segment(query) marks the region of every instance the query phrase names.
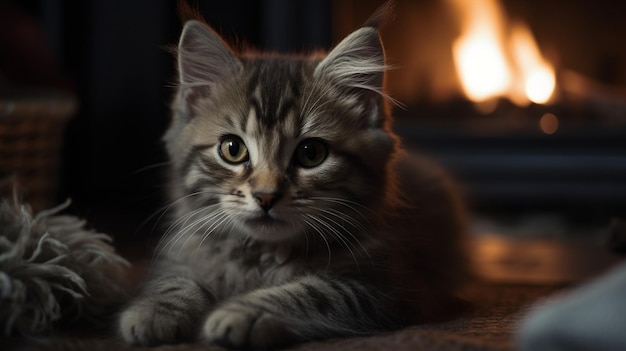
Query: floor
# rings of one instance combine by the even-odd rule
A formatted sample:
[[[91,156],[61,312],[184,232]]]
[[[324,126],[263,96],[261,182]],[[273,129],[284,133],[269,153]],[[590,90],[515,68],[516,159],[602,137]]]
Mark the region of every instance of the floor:
[[[597,238],[584,237],[573,240],[541,237],[525,238],[502,234],[480,225],[481,231],[474,235],[471,245],[472,261],[476,279],[466,290],[465,297],[473,303],[473,309],[453,320],[442,323],[412,326],[392,333],[356,338],[343,338],[296,345],[290,349],[298,351],[344,350],[410,350],[414,351],[475,350],[510,351],[515,349],[515,332],[517,324],[527,311],[536,308],[538,301],[586,282],[603,273],[620,260],[619,256],[611,253]],[[1,344],[8,345],[9,349],[50,351],[65,350],[85,350],[92,351],[105,350],[128,351],[151,350],[170,351],[223,350],[215,345],[189,344],[164,346],[151,349],[130,347],[116,338],[110,330],[91,331],[79,330],[69,330],[53,337],[34,340],[16,339],[0,340]],[[124,252],[144,252],[149,249],[145,243],[135,247],[125,247]],[[141,275],[143,271],[137,270],[137,276]],[[140,263],[146,264],[145,258]]]

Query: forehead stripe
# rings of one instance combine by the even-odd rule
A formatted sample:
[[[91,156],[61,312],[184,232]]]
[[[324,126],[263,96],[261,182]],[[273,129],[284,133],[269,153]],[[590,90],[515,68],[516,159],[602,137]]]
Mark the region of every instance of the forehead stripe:
[[[250,104],[256,113],[258,120],[265,126],[271,128],[278,123],[282,123],[288,116],[292,109],[296,107],[297,101],[300,97],[303,82],[302,71],[302,63],[290,61],[284,59],[277,58],[254,62],[250,62],[253,66],[249,77],[247,88]]]

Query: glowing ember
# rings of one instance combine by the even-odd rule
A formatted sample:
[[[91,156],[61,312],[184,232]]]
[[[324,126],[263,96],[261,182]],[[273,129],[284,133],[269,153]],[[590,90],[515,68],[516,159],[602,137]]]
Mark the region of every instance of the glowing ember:
[[[463,89],[467,97],[474,102],[481,102],[504,96],[522,107],[530,102],[544,104],[549,101],[555,88],[555,76],[554,69],[543,57],[530,31],[527,26],[519,24],[510,29],[504,25],[506,18],[498,0],[449,0],[460,13],[462,34],[453,44],[452,49],[456,66]]]
[[[559,121],[556,115],[555,115],[551,113],[546,113],[540,118],[539,123],[539,129],[544,133],[550,135],[556,133],[559,127]]]

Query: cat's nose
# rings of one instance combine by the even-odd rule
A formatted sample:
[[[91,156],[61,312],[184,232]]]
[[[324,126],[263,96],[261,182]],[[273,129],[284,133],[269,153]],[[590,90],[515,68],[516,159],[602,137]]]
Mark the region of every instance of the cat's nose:
[[[281,196],[282,194],[278,192],[253,192],[253,196],[261,208],[266,212],[270,210],[276,202]]]

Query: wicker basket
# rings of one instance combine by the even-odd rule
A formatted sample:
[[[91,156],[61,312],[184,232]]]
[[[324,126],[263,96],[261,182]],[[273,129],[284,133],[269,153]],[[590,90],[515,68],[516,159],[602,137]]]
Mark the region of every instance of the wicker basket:
[[[76,112],[77,104],[75,97],[67,94],[46,92],[42,93],[4,93],[0,91],[0,180],[6,178],[13,178],[24,195],[24,201],[30,204],[34,210],[41,210],[54,204],[58,186],[60,154],[66,122]]]

